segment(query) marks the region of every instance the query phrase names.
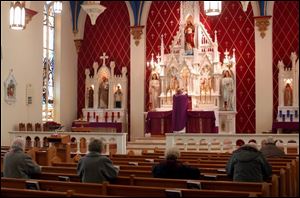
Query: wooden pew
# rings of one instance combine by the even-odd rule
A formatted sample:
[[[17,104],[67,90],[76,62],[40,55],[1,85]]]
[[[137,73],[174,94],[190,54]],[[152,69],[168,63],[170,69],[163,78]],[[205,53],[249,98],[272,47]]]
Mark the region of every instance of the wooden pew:
[[[50,181],[46,181],[38,180],[41,190],[47,190],[64,192],[67,190],[71,190],[74,192],[84,194],[90,194],[107,195],[120,196],[133,197],[131,196],[144,197],[166,197],[166,192],[167,188],[159,187],[132,186],[120,185],[110,184],[106,183],[100,184],[89,184],[69,182]],[[183,197],[188,197],[192,196],[194,197],[207,196],[211,197],[220,196],[235,197],[246,196],[254,196],[263,195],[260,193],[248,191],[238,192],[219,190],[199,190],[183,189],[179,189],[181,192]],[[8,188],[16,185],[15,190],[23,184],[24,189],[26,180],[16,179],[10,179],[10,181],[4,179],[1,183],[1,186]],[[172,187],[171,190],[175,190]],[[79,186],[75,185],[81,185]]]
[[[197,180],[193,180],[171,179],[154,178],[140,177],[136,177],[133,175],[129,176],[131,177],[125,177],[119,176],[114,183],[115,184],[129,185],[142,186],[157,186],[169,188],[188,188],[188,184],[190,181],[195,182],[199,182],[201,183],[201,187],[202,189],[211,190],[220,190],[241,191],[246,191],[257,192],[262,194],[262,196],[270,196],[271,194],[271,183],[261,182],[262,183],[250,182],[244,182],[222,181],[217,181]]]

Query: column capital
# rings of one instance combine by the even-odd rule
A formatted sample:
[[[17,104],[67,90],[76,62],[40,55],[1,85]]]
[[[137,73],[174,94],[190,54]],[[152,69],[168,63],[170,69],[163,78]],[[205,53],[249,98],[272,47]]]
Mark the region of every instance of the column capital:
[[[143,30],[144,26],[132,26],[130,27],[131,31],[131,35],[133,35],[133,39],[135,40],[135,45],[138,46],[141,38],[142,33],[143,35]]]
[[[270,21],[268,20],[273,16],[257,16],[253,18],[255,19],[255,25],[257,26],[260,33],[260,35],[263,39],[264,38],[266,34],[265,31],[267,31],[267,27],[270,25]]]

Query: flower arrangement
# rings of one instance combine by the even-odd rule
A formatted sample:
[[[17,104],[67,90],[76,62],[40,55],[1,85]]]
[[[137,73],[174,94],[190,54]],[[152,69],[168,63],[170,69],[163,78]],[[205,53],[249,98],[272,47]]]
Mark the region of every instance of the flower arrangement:
[[[44,125],[47,130],[52,131],[58,130],[62,128],[61,124],[58,123],[53,121],[47,121]]]

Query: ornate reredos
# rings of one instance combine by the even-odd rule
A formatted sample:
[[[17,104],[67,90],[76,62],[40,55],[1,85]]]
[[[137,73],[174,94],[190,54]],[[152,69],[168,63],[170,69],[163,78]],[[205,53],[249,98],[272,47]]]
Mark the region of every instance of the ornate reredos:
[[[213,39],[200,21],[199,2],[189,1],[180,1],[180,15],[179,28],[173,38],[171,45],[169,46],[170,50],[169,54],[164,54],[164,47],[163,36],[161,36],[161,45],[160,50],[161,54],[156,57],[162,57],[155,63],[152,56],[152,70],[159,73],[161,87],[160,96],[160,107],[163,109],[167,109],[172,107],[172,102],[171,97],[174,91],[170,94],[169,87],[170,89],[173,77],[176,77],[180,88],[184,88],[187,92],[188,95],[192,97],[192,108],[199,109],[224,109],[224,104],[221,88],[221,82],[223,78],[223,71],[228,69],[228,65],[231,65],[231,74],[233,74],[233,84],[232,109],[225,109],[231,111],[236,111],[236,104],[235,100],[236,96],[236,65],[234,49],[231,57],[227,49],[224,53],[223,64],[220,60],[220,53],[218,49],[217,33],[215,30]]]

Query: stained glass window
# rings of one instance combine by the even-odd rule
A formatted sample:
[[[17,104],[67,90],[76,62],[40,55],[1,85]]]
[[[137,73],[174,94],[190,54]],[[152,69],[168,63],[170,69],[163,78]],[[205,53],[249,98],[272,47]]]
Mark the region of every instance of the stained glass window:
[[[42,107],[42,116],[43,122],[49,121],[53,121],[54,117],[54,66],[55,68],[54,61],[54,41],[55,25],[55,21],[53,9],[53,5],[51,4],[46,3],[44,6],[44,10],[43,15],[44,13],[43,24],[43,84]]]

